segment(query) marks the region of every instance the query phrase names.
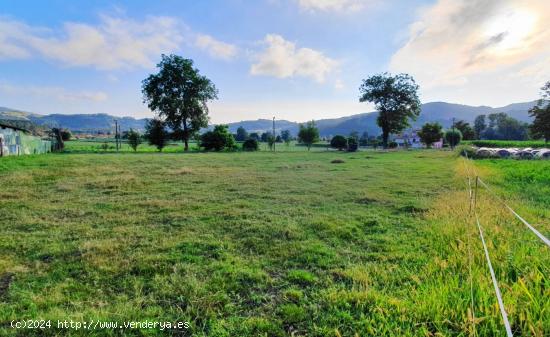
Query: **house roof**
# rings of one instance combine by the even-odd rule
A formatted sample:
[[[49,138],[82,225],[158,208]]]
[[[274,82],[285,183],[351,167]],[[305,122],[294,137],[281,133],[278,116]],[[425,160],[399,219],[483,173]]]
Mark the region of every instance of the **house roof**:
[[[0,121],[0,128],[10,128],[12,129],[21,131],[25,132],[29,132],[28,130],[23,128],[19,127],[4,123],[5,122]]]

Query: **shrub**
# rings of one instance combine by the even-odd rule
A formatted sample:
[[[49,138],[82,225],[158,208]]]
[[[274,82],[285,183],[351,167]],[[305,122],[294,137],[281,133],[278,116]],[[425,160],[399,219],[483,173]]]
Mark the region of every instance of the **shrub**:
[[[145,137],[148,141],[150,145],[155,145],[160,152],[165,146],[169,135],[166,129],[165,123],[163,120],[156,118],[146,121],[145,130]]]
[[[245,151],[257,151],[259,148],[259,144],[257,140],[252,138],[248,138],[250,139],[245,140],[242,145],[242,149]]]
[[[394,141],[393,141],[389,143],[388,146],[390,149],[393,149],[398,147],[398,144]]]
[[[127,136],[129,144],[134,151],[137,151],[138,146],[141,144],[141,135],[137,132],[132,129],[128,132]]]
[[[456,146],[455,151],[456,153],[461,156],[465,156],[465,154],[466,154],[468,158],[474,158],[476,155],[476,151],[472,146],[468,145],[461,145],[457,147]]]
[[[299,141],[307,146],[308,150],[309,151],[313,143],[319,141],[319,131],[317,127],[316,126],[314,121],[310,121],[305,124],[300,124],[299,129],[298,137]]]
[[[63,129],[65,130],[61,130],[61,137],[63,141],[67,141],[71,140],[72,136],[72,133],[67,129]]]
[[[340,135],[337,135],[332,138],[330,143],[331,147],[340,150],[346,149],[348,146],[348,141],[344,136]]]
[[[445,139],[448,144],[453,148],[459,144],[462,139],[462,133],[457,129],[450,129],[445,132]]]
[[[427,123],[423,125],[421,130],[417,133],[423,143],[425,144],[427,148],[431,147],[433,143],[438,142],[443,136],[442,127],[439,123],[435,122],[436,123]]]
[[[357,151],[358,147],[358,142],[356,137],[349,137],[347,140],[348,146],[348,150],[349,152],[353,152]]]
[[[233,150],[236,148],[236,144],[235,140],[233,136],[228,130],[228,125],[216,125],[212,131],[206,132],[200,136],[200,147],[204,148],[207,151],[212,151]]]

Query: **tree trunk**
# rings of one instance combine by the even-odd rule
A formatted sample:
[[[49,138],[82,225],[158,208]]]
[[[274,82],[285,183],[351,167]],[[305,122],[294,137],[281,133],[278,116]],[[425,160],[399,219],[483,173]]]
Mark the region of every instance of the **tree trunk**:
[[[389,132],[387,130],[383,130],[383,148],[386,149],[388,148],[388,146]]]
[[[184,150],[186,153],[189,149],[189,144],[188,146],[189,139],[189,135],[188,130],[187,123],[184,119],[183,124],[183,132]]]

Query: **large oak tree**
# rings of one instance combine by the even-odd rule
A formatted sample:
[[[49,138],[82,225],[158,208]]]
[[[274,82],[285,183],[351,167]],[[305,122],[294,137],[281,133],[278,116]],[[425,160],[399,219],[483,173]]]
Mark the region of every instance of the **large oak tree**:
[[[217,90],[212,82],[207,78],[199,74],[199,70],[193,67],[193,61],[176,55],[162,55],[162,61],[157,65],[159,72],[148,77],[142,82],[143,99],[149,108],[165,120],[168,125],[175,133],[181,135],[186,152],[189,147],[188,143],[191,136],[202,128],[208,126],[208,112],[207,101],[217,99]]]
[[[382,135],[384,148],[387,148],[389,135],[392,133],[398,133],[410,126],[409,119],[415,120],[420,113],[421,105],[417,92],[419,87],[411,76],[406,74],[399,74],[394,76],[388,73],[383,73],[366,78],[360,87],[360,102],[373,102],[379,114],[377,119],[377,123],[382,130]]]
[[[550,80],[541,88],[542,94],[542,98],[538,101],[537,105],[532,108],[529,112],[530,116],[534,118],[533,123],[530,128],[533,136],[537,138],[543,138],[547,144],[550,139],[550,102],[548,101],[550,98]]]

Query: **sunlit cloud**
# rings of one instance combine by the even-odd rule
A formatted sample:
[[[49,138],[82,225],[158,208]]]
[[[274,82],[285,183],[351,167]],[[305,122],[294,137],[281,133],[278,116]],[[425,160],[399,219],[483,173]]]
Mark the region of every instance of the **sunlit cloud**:
[[[439,0],[436,4],[421,11],[419,17],[409,28],[408,41],[391,57],[390,70],[396,72],[407,72],[413,75],[426,90],[433,89],[438,90],[442,87],[461,87],[461,94],[468,89],[472,92],[468,95],[471,100],[481,101],[483,95],[488,98],[487,103],[496,99],[496,94],[503,95],[502,91],[492,88],[487,84],[493,81],[502,89],[507,87],[519,99],[527,94],[527,90],[533,93],[531,97],[536,97],[536,90],[542,83],[534,77],[524,77],[518,86],[518,76],[529,73],[534,67],[543,72],[542,76],[550,78],[549,69],[539,64],[550,57],[550,31],[547,26],[550,19],[550,2],[543,0],[524,1],[520,0]]]
[[[279,78],[288,78],[297,76],[311,78],[319,83],[323,83],[328,74],[334,71],[338,64],[336,60],[326,56],[322,52],[307,48],[297,48],[295,43],[285,40],[282,36],[274,34],[268,34],[263,41],[267,48],[255,56],[255,63],[251,65],[250,73],[253,75],[260,75],[271,76]]]

